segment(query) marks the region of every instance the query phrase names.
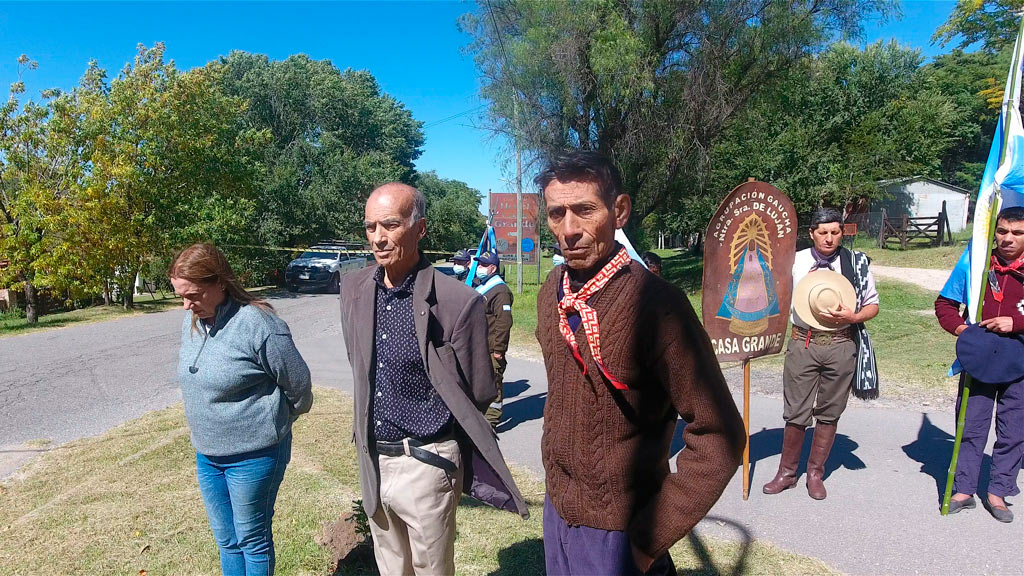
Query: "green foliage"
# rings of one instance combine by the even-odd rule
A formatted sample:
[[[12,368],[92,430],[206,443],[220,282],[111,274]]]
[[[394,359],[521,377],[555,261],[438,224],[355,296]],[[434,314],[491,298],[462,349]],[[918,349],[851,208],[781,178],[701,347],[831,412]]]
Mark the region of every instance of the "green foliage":
[[[390,180],[413,181],[413,163],[423,142],[421,126],[401,104],[381,92],[373,76],[364,71],[339,71],[332,63],[297,55],[282,62],[240,52],[191,71],[181,71],[165,59],[162,43],[149,48],[139,45],[135,59],[112,80],[92,61],[73,91],[46,90],[39,101],[22,101],[24,90],[21,74],[37,66],[25,56],[19,58],[19,76],[6,103],[0,106],[0,253],[11,264],[0,273],[0,286],[22,283],[30,319],[33,323],[36,286],[70,301],[118,293],[129,308],[136,271],[160,283],[170,258],[176,249],[194,241],[210,241],[222,246],[256,244],[302,246],[324,239],[360,235],[363,203],[372,187]],[[226,250],[242,282],[261,283],[289,258],[286,252],[235,248]],[[473,228],[461,210],[479,197],[460,183],[435,179],[440,200],[458,208],[448,226]]]
[[[979,42],[983,50],[992,53],[998,52],[1013,45],[1020,25],[1020,12],[1024,7],[1024,0],[958,0],[956,6],[945,23],[936,30],[932,40],[943,46],[955,41],[958,48],[962,49]]]
[[[182,73],[164,59],[164,46],[158,43],[150,49],[140,45],[136,57],[108,86],[101,71],[91,70],[78,96],[80,115],[85,125],[96,125],[89,157],[91,169],[65,224],[75,232],[75,242],[88,245],[83,268],[97,279],[112,280],[129,308],[135,275],[147,260],[186,242],[199,239],[222,241],[240,237],[232,232],[242,228],[245,213],[252,210],[256,163],[252,160],[260,132],[241,128],[246,102],[217,90],[221,67],[211,66]],[[73,254],[78,246],[68,245],[67,256]]]
[[[944,92],[928,89],[928,81],[921,72],[921,53],[890,43],[876,43],[861,50],[842,42],[790,71],[782,82],[761,94],[734,120],[714,150],[715,169],[713,175],[714,190],[722,196],[749,176],[772,183],[790,196],[801,214],[823,204],[843,206],[853,199],[881,197],[880,180],[920,175],[942,177],[943,157],[961,134],[957,133],[968,119],[966,111],[955,106]],[[706,222],[714,208],[714,203],[698,207],[688,206],[689,217],[697,214],[695,225]]]
[[[478,208],[482,194],[461,181],[439,178],[435,172],[417,174],[414,185],[426,196],[427,208],[427,234],[422,243],[423,249],[453,252],[465,248],[477,245],[486,225],[486,220]]]
[[[257,183],[259,209],[246,217],[245,226],[254,244],[281,246],[305,246],[329,238],[359,238],[362,233],[363,204],[372,188],[387,181],[412,181],[414,160],[419,156],[423,141],[422,126],[403,105],[381,91],[374,77],[366,71],[339,70],[329,60],[315,61],[304,55],[294,55],[282,61],[270,61],[266,56],[235,51],[220,61],[225,71],[219,82],[225,92],[249,102],[242,124],[264,130],[269,136],[259,151],[262,172]],[[277,267],[284,255],[265,253],[253,256],[252,266]]]
[[[979,187],[995,129],[1002,99],[1006,73],[1010,67],[1012,49],[1007,48],[996,54],[981,51],[966,53],[961,50],[938,56],[921,70],[924,77],[925,89],[943,94],[960,113],[962,120],[953,126],[951,146],[942,157],[941,179],[976,193]]]
[[[54,90],[44,91],[40,102],[30,99],[23,101],[25,88],[22,79],[23,72],[37,69],[37,64],[23,54],[18,60],[19,72],[18,80],[12,84],[7,102],[0,107],[0,254],[10,263],[5,270],[0,270],[0,287],[20,283],[24,290],[28,323],[37,322],[37,291],[39,287],[66,288],[70,283],[67,276],[49,266],[53,262],[54,248],[66,235],[56,219],[84,173],[86,166],[79,152],[83,144],[78,137],[77,121],[69,103],[69,97]]]
[[[469,47],[485,80],[481,93],[490,104],[490,124],[495,131],[517,137],[531,156],[545,158],[567,148],[594,149],[608,154],[622,170],[626,191],[632,195],[638,220],[669,205],[681,206],[706,195],[712,149],[730,120],[756,95],[793,65],[837,36],[856,35],[863,16],[891,12],[891,1],[826,0],[812,3],[781,3],[768,0],[740,0],[720,2],[573,0],[561,2],[489,1],[478,14],[464,15],[459,26],[474,38]]]

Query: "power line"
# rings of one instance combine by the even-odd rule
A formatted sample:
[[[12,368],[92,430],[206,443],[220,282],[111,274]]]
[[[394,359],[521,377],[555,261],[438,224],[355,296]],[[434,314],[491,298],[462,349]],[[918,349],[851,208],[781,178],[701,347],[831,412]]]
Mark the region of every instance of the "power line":
[[[430,128],[447,122],[477,111],[487,106],[487,104],[482,104],[478,106],[452,115],[439,120],[428,123],[423,126],[424,129]]]
[[[502,55],[506,70],[510,70],[510,60],[508,56],[503,42],[501,30],[498,27],[490,0],[485,0],[490,18],[495,32],[495,37],[497,38]],[[515,85],[514,79],[510,73],[508,79],[518,97],[518,90]]]

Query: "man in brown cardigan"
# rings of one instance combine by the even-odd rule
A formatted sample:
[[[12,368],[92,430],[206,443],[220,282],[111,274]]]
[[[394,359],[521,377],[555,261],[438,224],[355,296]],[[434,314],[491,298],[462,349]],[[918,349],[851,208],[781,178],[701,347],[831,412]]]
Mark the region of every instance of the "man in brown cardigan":
[[[544,542],[547,574],[676,574],[667,549],[686,535],[716,502],[738,466],[745,441],[744,427],[707,337],[687,298],[678,288],[649,273],[639,262],[631,262],[624,248],[614,241],[615,230],[625,225],[631,212],[631,198],[621,192],[621,179],[612,162],[595,152],[575,152],[554,161],[535,180],[544,193],[548,224],[567,262],[550,273],[538,296],[538,338],[543,352],[548,380],[542,447],[547,489],[544,514]],[[670,472],[668,461],[671,442],[679,415],[685,420],[684,448],[676,458],[677,473]]]

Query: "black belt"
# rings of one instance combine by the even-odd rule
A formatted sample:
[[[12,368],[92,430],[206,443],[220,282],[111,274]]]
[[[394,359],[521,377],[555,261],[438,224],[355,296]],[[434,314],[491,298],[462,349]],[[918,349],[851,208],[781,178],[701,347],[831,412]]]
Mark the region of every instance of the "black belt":
[[[455,463],[434,453],[422,448],[426,443],[413,439],[407,439],[402,441],[394,442],[376,441],[376,449],[379,454],[392,457],[407,455],[412,457],[426,464],[440,468],[449,474],[453,474],[457,471],[457,467]]]

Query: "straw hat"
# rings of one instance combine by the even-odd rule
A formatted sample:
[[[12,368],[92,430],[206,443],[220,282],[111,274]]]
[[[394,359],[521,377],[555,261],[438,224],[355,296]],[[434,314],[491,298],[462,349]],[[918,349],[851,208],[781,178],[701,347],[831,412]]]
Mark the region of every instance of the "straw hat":
[[[856,309],[856,294],[853,286],[846,277],[839,273],[826,269],[821,269],[810,272],[798,282],[794,289],[793,296],[793,308],[797,316],[811,327],[821,330],[836,330],[840,325],[823,314],[824,312],[835,310],[841,302],[847,308]]]

